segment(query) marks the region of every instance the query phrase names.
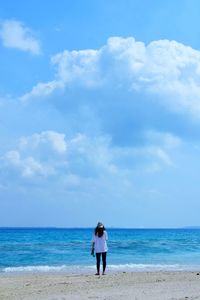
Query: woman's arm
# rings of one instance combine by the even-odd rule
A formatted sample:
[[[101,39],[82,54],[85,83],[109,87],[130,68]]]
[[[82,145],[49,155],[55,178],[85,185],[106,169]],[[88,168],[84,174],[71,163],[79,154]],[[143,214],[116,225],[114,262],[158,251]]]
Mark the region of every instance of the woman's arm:
[[[91,254],[93,256],[95,256],[94,252],[95,253],[94,245],[95,247],[95,243],[96,242],[92,241],[92,245]]]
[[[108,240],[108,236],[107,231],[104,231],[105,236],[105,240]]]

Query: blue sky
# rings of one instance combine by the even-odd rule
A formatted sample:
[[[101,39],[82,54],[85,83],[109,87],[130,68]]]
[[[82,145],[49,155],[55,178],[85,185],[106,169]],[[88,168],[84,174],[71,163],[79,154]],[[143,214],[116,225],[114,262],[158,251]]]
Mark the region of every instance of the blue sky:
[[[191,0],[158,1],[154,0],[144,1],[93,0],[79,1],[51,1],[47,3],[36,0],[14,2],[9,0],[0,5],[0,139],[0,226],[55,226],[59,227],[82,226],[94,226],[100,219],[106,226],[123,227],[173,227],[199,225],[200,163],[199,157],[200,153],[200,50],[199,1]]]

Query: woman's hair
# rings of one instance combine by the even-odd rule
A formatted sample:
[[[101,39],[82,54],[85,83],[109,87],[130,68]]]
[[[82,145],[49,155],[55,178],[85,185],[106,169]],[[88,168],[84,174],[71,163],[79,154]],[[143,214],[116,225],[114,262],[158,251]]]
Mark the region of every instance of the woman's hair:
[[[95,229],[95,235],[99,236],[97,237],[102,237],[105,230],[105,228],[103,224],[100,225],[98,224]]]

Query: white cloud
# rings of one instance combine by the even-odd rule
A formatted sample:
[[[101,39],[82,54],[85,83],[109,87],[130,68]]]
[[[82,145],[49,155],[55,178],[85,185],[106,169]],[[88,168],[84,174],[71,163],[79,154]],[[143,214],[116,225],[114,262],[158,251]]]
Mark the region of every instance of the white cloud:
[[[57,76],[59,80],[67,84],[72,83],[75,81],[80,80],[80,84],[82,84],[87,87],[95,86],[99,86],[99,74],[98,65],[100,58],[101,54],[101,50],[82,50],[78,51],[65,51],[56,55],[52,57],[51,61],[53,65],[58,65],[58,71]]]
[[[65,134],[60,133],[53,131],[45,131],[40,133],[36,133],[31,136],[26,137],[22,137],[20,140],[19,146],[21,150],[34,149],[32,150],[43,147],[41,146],[47,145],[48,149],[53,149],[56,153],[61,154],[65,153],[67,150],[67,145],[65,139]]]
[[[168,132],[161,132],[153,130],[148,130],[145,134],[146,139],[152,144],[158,145],[162,145],[164,148],[168,149],[172,149],[177,147],[181,145],[182,141],[180,138]]]
[[[16,149],[7,152],[1,159],[5,165],[19,171],[22,177],[27,177],[40,176],[45,177],[55,175],[58,170],[66,167],[65,155],[67,151],[67,144],[65,140],[65,135],[54,131],[45,131],[40,133],[36,133],[30,136],[22,137],[19,140],[18,144],[16,145]]]
[[[144,139],[144,143],[127,147],[116,147],[113,151],[115,162],[119,162],[119,165],[124,167],[128,171],[132,171],[138,168],[146,172],[157,172],[161,170],[166,167],[172,167],[176,165],[176,161],[173,161],[173,155],[176,150],[182,145],[182,140],[178,137],[168,132],[162,132],[150,130],[143,133]]]
[[[53,64],[57,66],[57,70],[54,80],[47,83],[40,83],[33,88],[32,91],[21,97],[24,101],[37,97],[42,97],[50,94],[57,89],[69,86],[88,89],[106,87],[110,89],[116,89],[119,87],[126,90],[132,91],[132,93],[147,93],[145,94],[156,96],[156,102],[158,100],[170,109],[187,113],[193,116],[200,117],[200,52],[175,41],[163,40],[154,41],[146,45],[142,42],[138,42],[133,38],[112,37],[108,39],[107,44],[97,50],[65,51],[54,56],[51,60]]]
[[[82,162],[85,168],[87,169],[87,165],[95,169],[103,170],[110,173],[115,173],[116,169],[116,167],[113,161],[113,156],[111,144],[111,140],[110,138],[106,136],[102,136],[92,137],[81,134],[78,134],[74,137],[68,142],[69,152],[71,154],[71,158],[74,160],[82,158]]]
[[[144,146],[120,147],[113,146],[110,137],[104,135],[91,137],[83,134],[77,134],[70,138],[66,139],[65,134],[52,131],[45,131],[40,133],[36,133],[30,136],[20,138],[19,142],[15,149],[7,152],[1,157],[4,167],[16,170],[22,177],[31,178],[37,176],[43,177],[54,176],[66,186],[80,186],[83,179],[90,178],[97,178],[107,176],[121,176],[124,174],[130,174],[138,168],[145,172],[151,170],[151,172],[156,172],[160,170],[164,167],[169,167],[174,165],[173,161],[170,156],[173,150],[177,148],[181,143],[179,138],[169,133],[152,132],[143,134],[146,138],[147,145]]]
[[[31,92],[23,95],[23,96],[20,97],[20,100],[23,102],[29,101],[30,98],[37,98],[43,96],[43,97],[51,95],[55,90],[61,88],[59,89],[64,88],[64,85],[62,81],[58,81],[54,80],[53,81],[45,83],[39,83],[35,86],[33,88]]]
[[[111,173],[115,171],[114,165],[112,163],[112,152],[110,149],[110,141],[105,137],[90,137],[82,134],[78,134],[69,139],[65,139],[65,134],[52,131],[45,131],[40,133],[36,133],[30,136],[22,137],[19,139],[19,143],[16,145],[16,149],[9,151],[3,156],[1,158],[5,165],[19,171],[23,177],[44,176],[44,177],[55,174],[60,175],[65,178],[65,184],[77,185],[79,182],[79,176],[83,177],[98,176],[98,173],[105,172]]]
[[[23,177],[32,177],[36,175],[42,176],[46,176],[50,175],[54,173],[52,168],[48,166],[43,165],[32,157],[30,156],[25,158],[21,158],[21,156],[19,152],[17,151],[8,151],[4,157],[3,160],[6,164],[8,166],[10,166],[14,168],[20,172]]]
[[[15,48],[23,51],[27,51],[33,53],[31,54],[37,55],[41,53],[41,50],[39,41],[35,38],[34,37],[32,31],[22,23],[18,21],[14,20],[6,20],[1,24],[0,31],[0,36],[2,40],[3,45],[6,47],[11,48]]]
[[[169,156],[166,151],[166,150],[163,149],[159,147],[147,147],[144,152],[146,152],[148,155],[153,156],[154,156],[163,162],[163,163],[168,165],[172,165],[172,162]]]

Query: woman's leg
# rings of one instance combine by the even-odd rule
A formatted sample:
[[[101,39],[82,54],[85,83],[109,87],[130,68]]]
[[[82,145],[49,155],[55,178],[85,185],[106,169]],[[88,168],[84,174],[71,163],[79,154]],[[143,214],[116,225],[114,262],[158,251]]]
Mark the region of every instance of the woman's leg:
[[[97,270],[97,274],[99,274],[100,270],[100,259],[101,253],[96,253],[96,264]]]
[[[105,273],[106,267],[106,256],[107,252],[103,252],[102,254],[103,268],[103,275]]]

